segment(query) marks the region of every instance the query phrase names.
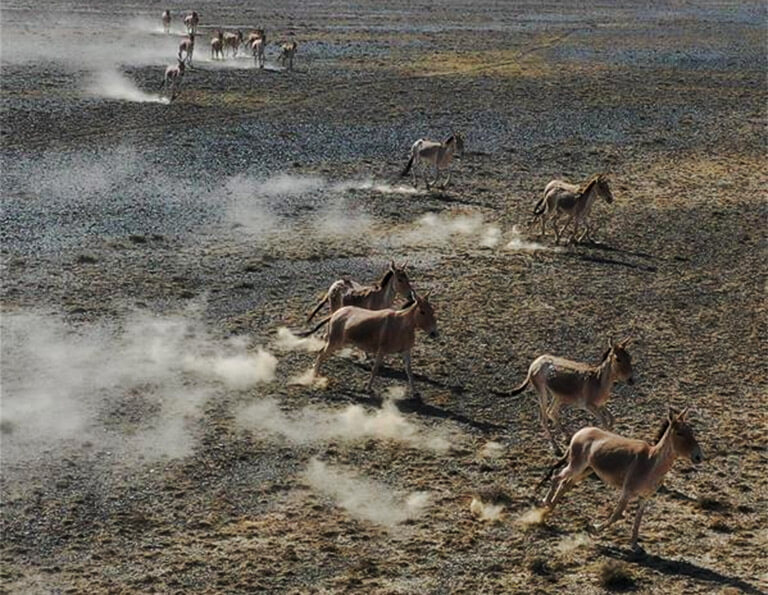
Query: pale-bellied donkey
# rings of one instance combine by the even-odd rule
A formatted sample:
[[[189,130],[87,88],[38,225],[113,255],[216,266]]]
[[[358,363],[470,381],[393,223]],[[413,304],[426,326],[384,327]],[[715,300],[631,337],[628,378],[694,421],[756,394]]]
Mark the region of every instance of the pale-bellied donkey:
[[[634,549],[638,547],[639,526],[647,501],[657,490],[677,457],[689,458],[694,464],[702,463],[704,456],[690,426],[686,421],[687,408],[678,414],[671,407],[653,445],[641,440],[631,439],[594,427],[583,428],[573,435],[567,453],[549,468],[548,476],[568,460],[568,465],[552,479],[550,488],[542,504],[551,512],[563,494],[593,472],[604,482],[621,490],[620,498],[611,516],[603,523],[593,526],[598,531],[604,529],[622,517],[629,502],[637,497],[639,501],[632,531],[631,544]],[[546,476],[542,483],[550,479]]]
[[[197,28],[199,24],[199,15],[196,11],[192,11],[192,12],[184,17],[183,21],[186,28],[188,34],[194,34],[197,32]]]
[[[365,390],[370,390],[385,354],[401,353],[408,379],[410,395],[416,397],[411,366],[411,353],[415,340],[415,329],[421,329],[432,338],[436,338],[438,334],[434,311],[428,300],[429,293],[422,298],[412,292],[412,302],[399,310],[387,309],[373,311],[353,306],[344,306],[322,321],[312,329],[298,336],[308,336],[329,322],[329,327],[325,345],[318,355],[314,367],[314,375],[319,375],[320,367],[333,353],[350,344],[375,357],[370,377]]]
[[[630,384],[634,384],[631,357],[627,350],[631,337],[617,343],[611,341],[599,365],[590,365],[547,354],[538,357],[531,363],[525,381],[510,392],[511,396],[521,393],[532,384],[539,394],[539,411],[541,424],[557,455],[562,452],[549,427],[548,419],[554,423],[561,434],[565,437],[565,433],[559,420],[560,407],[567,406],[581,408],[593,414],[604,427],[613,428],[614,418],[605,405],[609,397],[613,384],[618,380],[625,380]]]
[[[605,174],[595,174],[580,186],[559,180],[553,180],[546,185],[543,196],[536,204],[533,211],[534,220],[540,216],[541,226],[541,236],[545,235],[546,230],[545,225],[547,221],[551,219],[556,243],[559,243],[560,238],[567,227],[573,221],[574,227],[570,242],[579,242],[585,237],[592,241],[591,230],[588,220],[593,204],[598,197],[603,198],[606,203],[612,203],[614,199]],[[557,222],[562,215],[568,216],[566,223],[558,230]],[[585,227],[584,232],[578,237],[579,227],[583,223]]]
[[[166,34],[170,33],[170,29],[171,23],[172,18],[170,10],[165,10],[162,14],[162,22],[164,31]]]
[[[371,310],[378,310],[391,307],[397,294],[408,298],[413,290],[406,270],[407,262],[398,267],[394,261],[390,261],[388,268],[379,281],[368,286],[364,286],[350,279],[342,278],[333,283],[309,315],[306,322],[309,322],[325,304],[329,304],[331,314],[343,306],[352,305]]]
[[[410,153],[410,159],[401,173],[401,177],[406,177],[412,170],[414,187],[418,186],[417,168],[422,161],[432,165],[435,173],[435,180],[431,184],[428,179],[428,169],[424,168],[424,179],[427,190],[432,185],[438,185],[441,170],[447,170],[453,159],[454,155],[462,155],[464,148],[463,137],[455,132],[442,143],[425,139],[419,139],[413,143]],[[451,174],[448,170],[448,175],[442,187],[446,187],[450,180]]]
[[[236,57],[240,47],[243,41],[243,36],[242,31],[238,30],[234,33],[230,32],[224,33],[223,38],[225,54],[228,48],[231,52],[233,57]]]
[[[182,41],[179,46],[178,53],[178,60],[186,64],[187,66],[191,66],[195,43],[195,34],[188,34],[188,38]]]
[[[255,40],[260,39],[266,44],[266,36],[265,32],[263,28],[259,28],[251,31],[246,39],[246,43],[250,46]]]
[[[217,30],[216,36],[211,40],[211,60],[224,59],[223,46],[223,34],[221,30]]]
[[[163,83],[163,89],[166,93],[170,91],[169,101],[173,101],[179,93],[182,80],[185,70],[185,63],[179,58],[176,65],[171,65],[166,68]]]
[[[264,68],[265,61],[264,56],[264,51],[266,43],[266,38],[264,35],[262,30],[258,30],[262,32],[259,36],[259,32],[254,32],[249,35],[248,41],[254,60],[255,66],[258,68]]]
[[[295,55],[297,51],[297,43],[294,41],[286,43],[281,44],[281,51],[278,60],[282,65],[285,69],[287,63],[287,70],[293,70],[293,63]]]

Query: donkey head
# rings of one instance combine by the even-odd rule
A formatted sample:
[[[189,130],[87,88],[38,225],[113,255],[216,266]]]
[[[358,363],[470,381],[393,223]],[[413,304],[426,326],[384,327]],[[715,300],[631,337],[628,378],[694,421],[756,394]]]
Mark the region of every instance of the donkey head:
[[[395,290],[399,294],[404,297],[409,297],[413,291],[406,269],[408,265],[407,261],[400,266],[397,265],[393,259],[389,264],[389,272],[391,272]]]
[[[598,174],[597,179],[595,183],[595,188],[599,196],[600,196],[609,204],[613,202],[614,198],[611,191],[606,174]]]
[[[630,385],[634,384],[631,356],[627,350],[627,348],[632,341],[632,337],[628,337],[617,343],[609,339],[608,349],[603,355],[602,362],[609,358],[611,361],[611,365],[618,379],[627,381]]]
[[[685,418],[688,412],[688,407],[679,413],[670,407],[668,411],[668,422],[671,427],[669,431],[671,434],[672,446],[676,455],[690,459],[695,464],[701,463],[704,459],[702,451],[693,433],[691,426],[687,423]]]
[[[462,134],[457,132],[453,132],[452,137],[453,141],[455,144],[455,155],[458,157],[463,157],[464,151],[464,139]]]
[[[433,308],[429,302],[428,299],[431,292],[429,292],[423,297],[418,296],[414,291],[411,296],[415,301],[415,306],[416,326],[428,334],[429,337],[434,339],[438,337],[438,333],[437,324]]]

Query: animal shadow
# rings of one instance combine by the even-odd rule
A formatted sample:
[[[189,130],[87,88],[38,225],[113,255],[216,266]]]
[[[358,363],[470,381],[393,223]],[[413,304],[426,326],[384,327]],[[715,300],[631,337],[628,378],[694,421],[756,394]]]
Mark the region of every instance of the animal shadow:
[[[600,553],[608,557],[648,568],[665,575],[686,576],[698,580],[736,588],[745,593],[758,595],[764,592],[753,585],[739,578],[729,576],[684,560],[674,560],[647,553],[642,550],[637,551],[609,546],[599,546]]]

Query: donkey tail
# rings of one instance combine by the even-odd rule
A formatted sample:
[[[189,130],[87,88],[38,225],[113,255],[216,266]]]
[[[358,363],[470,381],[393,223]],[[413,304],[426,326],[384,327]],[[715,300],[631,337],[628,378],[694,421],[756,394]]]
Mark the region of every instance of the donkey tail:
[[[560,458],[553,464],[547,467],[547,471],[542,479],[537,485],[534,491],[538,491],[546,482],[550,481],[556,469],[557,469],[565,464],[569,457],[570,449],[568,449],[564,455]]]
[[[544,196],[535,204],[533,212],[534,216],[539,216],[543,214],[546,210],[545,202],[546,200],[546,196]]]
[[[323,326],[328,323],[331,318],[331,314],[320,321],[316,326],[309,330],[295,333],[296,336],[304,338],[309,336],[318,330]]]
[[[318,312],[328,300],[329,296],[327,291],[322,298],[308,316],[305,322],[310,322],[312,319]]]
[[[402,177],[406,177],[410,171],[412,167],[415,157],[415,152],[412,151],[411,154],[410,158],[407,164],[403,170],[401,172],[400,176]]]
[[[523,392],[527,387],[530,381],[530,375],[528,375],[522,383],[517,387],[511,390],[508,394],[508,396],[514,396],[519,394]]]

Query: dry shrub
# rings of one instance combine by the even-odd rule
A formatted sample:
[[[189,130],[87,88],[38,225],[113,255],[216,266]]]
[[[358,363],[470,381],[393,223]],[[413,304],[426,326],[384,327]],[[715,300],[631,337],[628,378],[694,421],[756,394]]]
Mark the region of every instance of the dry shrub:
[[[601,569],[599,578],[601,587],[609,591],[615,591],[620,592],[634,590],[636,587],[636,581],[626,564],[616,561],[609,561],[604,564]]]

